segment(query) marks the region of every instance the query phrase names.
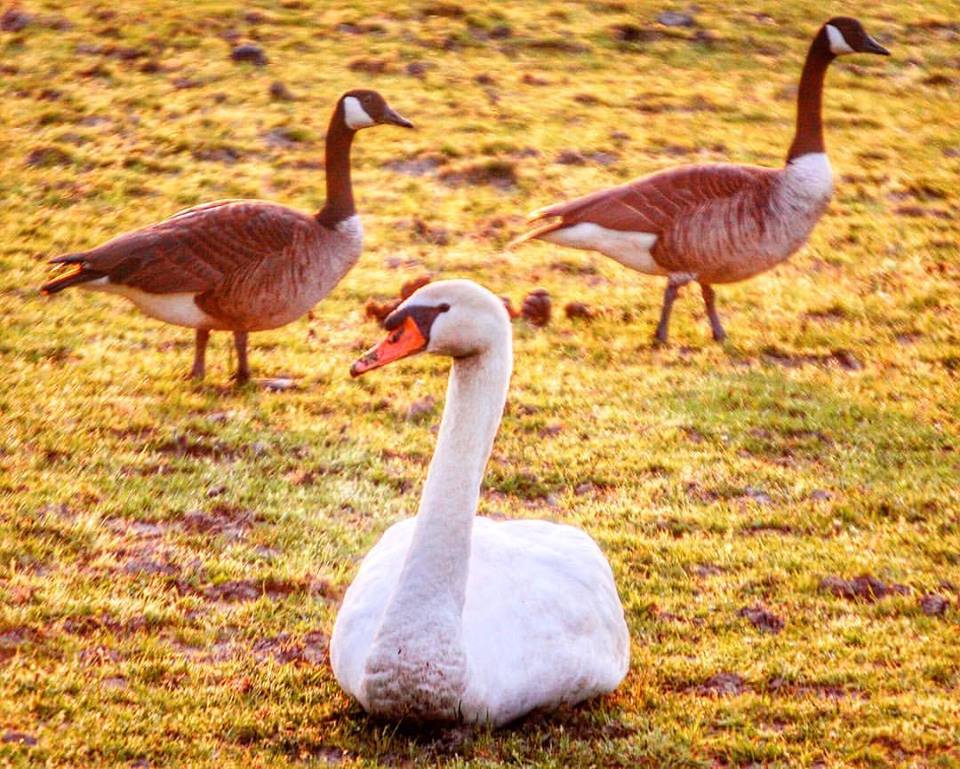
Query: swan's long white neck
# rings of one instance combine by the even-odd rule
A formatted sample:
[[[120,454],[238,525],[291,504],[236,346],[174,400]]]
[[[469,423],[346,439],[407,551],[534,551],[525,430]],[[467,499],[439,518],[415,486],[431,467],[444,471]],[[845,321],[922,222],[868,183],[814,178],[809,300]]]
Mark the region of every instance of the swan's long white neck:
[[[502,415],[512,366],[512,349],[508,323],[506,330],[487,351],[454,361],[438,441],[423,492],[413,534],[395,590],[387,602],[365,666],[364,705],[379,712],[439,719],[456,719],[468,679],[467,660],[461,632],[472,539],[472,528],[484,471]]]
[[[397,588],[387,610],[403,607],[421,614],[426,611],[454,611],[458,617],[463,607],[468,572],[473,518],[476,512],[483,475],[501,419],[512,369],[512,350],[508,333],[482,353],[454,360],[438,440],[421,498],[413,537]]]

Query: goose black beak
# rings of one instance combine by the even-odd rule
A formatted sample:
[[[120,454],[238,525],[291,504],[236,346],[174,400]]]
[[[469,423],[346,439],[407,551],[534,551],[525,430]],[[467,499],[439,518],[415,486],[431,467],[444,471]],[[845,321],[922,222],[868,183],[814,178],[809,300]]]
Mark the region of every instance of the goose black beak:
[[[382,122],[386,122],[406,128],[414,128],[414,124],[387,106],[384,114]]]
[[[867,36],[866,39],[866,46],[863,52],[887,56],[891,55],[890,52],[871,37]]]

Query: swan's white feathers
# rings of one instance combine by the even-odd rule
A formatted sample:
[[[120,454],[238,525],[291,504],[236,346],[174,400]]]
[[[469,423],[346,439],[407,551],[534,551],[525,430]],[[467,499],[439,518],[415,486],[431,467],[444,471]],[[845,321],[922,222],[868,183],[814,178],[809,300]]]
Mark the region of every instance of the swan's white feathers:
[[[462,629],[469,677],[460,710],[465,721],[501,725],[537,708],[571,704],[614,689],[625,675],[629,661],[629,640],[622,609],[609,565],[595,542],[584,532],[571,526],[527,520],[497,522],[486,518],[475,519]],[[394,524],[366,557],[355,580],[347,592],[333,632],[330,654],[334,672],[344,689],[366,706],[363,683],[366,661],[413,534],[415,518]]]

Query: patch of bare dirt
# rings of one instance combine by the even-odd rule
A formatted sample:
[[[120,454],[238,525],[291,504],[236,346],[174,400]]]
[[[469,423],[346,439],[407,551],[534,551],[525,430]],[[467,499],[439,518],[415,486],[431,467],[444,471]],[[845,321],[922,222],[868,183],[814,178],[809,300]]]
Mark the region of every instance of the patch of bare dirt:
[[[20,745],[28,747],[32,747],[37,745],[38,741],[36,737],[24,732],[13,730],[6,730],[0,737],[0,743]]]
[[[746,681],[738,674],[730,672],[719,672],[694,688],[695,693],[701,696],[711,696],[715,697],[726,696],[736,696],[743,693],[748,687]]]
[[[44,636],[42,632],[28,626],[16,626],[0,631],[0,664],[18,653],[22,647],[41,642]]]
[[[919,600],[920,607],[924,614],[928,616],[942,616],[946,613],[950,606],[950,601],[946,598],[938,594],[925,594]]]
[[[383,59],[361,57],[353,60],[349,63],[348,68],[352,71],[372,75],[384,74],[392,70],[392,66],[387,60]]]
[[[195,588],[185,583],[178,583],[177,587],[183,593],[193,593],[201,596],[209,601],[232,603],[252,601],[265,597],[273,601],[281,600],[291,595],[306,593],[329,600],[338,600],[342,597],[341,590],[325,579],[302,580],[282,579],[270,577],[262,579],[237,579]]]
[[[760,603],[756,605],[742,608],[739,612],[739,616],[745,618],[757,629],[767,633],[776,634],[780,633],[783,629],[785,625],[784,619],[770,611]]]
[[[723,573],[723,569],[715,564],[709,563],[701,563],[694,566],[692,570],[694,575],[700,578],[705,578],[719,575]]]
[[[595,310],[585,303],[576,301],[566,303],[564,308],[564,312],[567,318],[573,320],[593,320],[597,314]]]
[[[433,225],[426,222],[422,219],[418,217],[414,217],[410,225],[410,230],[418,241],[437,246],[445,246],[449,244],[450,240],[450,234],[448,229],[439,225]]]
[[[768,346],[761,351],[762,360],[789,368],[796,368],[805,365],[837,365],[847,371],[858,371],[863,369],[863,364],[851,351],[843,349],[834,350],[829,355],[805,354],[796,354],[788,353],[774,346]]]
[[[145,616],[138,615],[125,619],[120,619],[103,611],[100,615],[69,616],[63,619],[61,625],[64,632],[81,637],[86,637],[99,632],[104,632],[123,637],[127,637],[147,631],[150,626]]]
[[[911,592],[908,586],[895,583],[888,584],[869,574],[864,574],[852,579],[846,579],[836,576],[828,576],[822,579],[819,586],[820,590],[848,600],[873,602],[892,595],[907,595]]]
[[[502,190],[512,189],[517,184],[516,163],[512,161],[500,158],[474,163],[469,163],[441,171],[439,175],[440,181],[451,187],[489,185]]]
[[[160,453],[179,457],[225,459],[230,459],[240,455],[240,451],[221,440],[196,435],[180,434],[155,448]]]
[[[308,633],[301,638],[294,638],[288,633],[281,633],[277,636],[256,640],[251,649],[252,654],[257,660],[273,659],[280,664],[301,663],[320,665],[325,663],[329,638],[320,629]]]
[[[788,681],[784,676],[773,676],[764,685],[764,689],[767,693],[794,698],[805,697],[814,697],[822,699],[837,700],[848,697],[856,697],[865,699],[868,695],[861,690],[837,684],[831,684]]]
[[[181,526],[186,532],[227,536],[228,539],[241,539],[250,528],[261,519],[255,512],[226,503],[222,502],[216,504],[207,511],[194,511],[186,513],[180,521]]]

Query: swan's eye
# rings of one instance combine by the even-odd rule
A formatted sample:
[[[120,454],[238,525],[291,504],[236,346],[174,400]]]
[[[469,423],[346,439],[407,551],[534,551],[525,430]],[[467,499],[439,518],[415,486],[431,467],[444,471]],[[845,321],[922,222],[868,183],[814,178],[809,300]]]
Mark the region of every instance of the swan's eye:
[[[450,310],[450,305],[447,303],[442,303],[436,308],[440,312],[445,312]]]

